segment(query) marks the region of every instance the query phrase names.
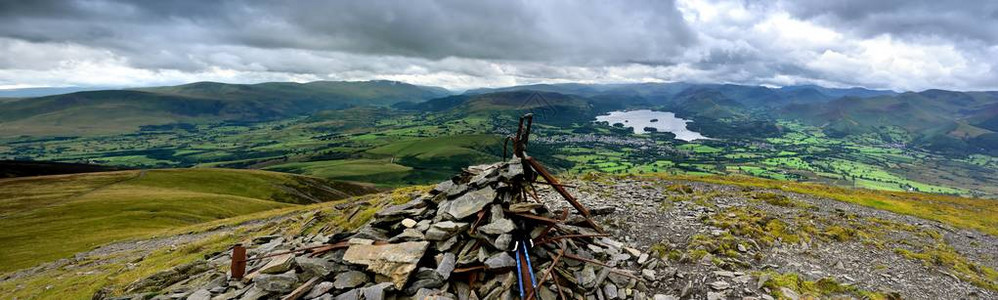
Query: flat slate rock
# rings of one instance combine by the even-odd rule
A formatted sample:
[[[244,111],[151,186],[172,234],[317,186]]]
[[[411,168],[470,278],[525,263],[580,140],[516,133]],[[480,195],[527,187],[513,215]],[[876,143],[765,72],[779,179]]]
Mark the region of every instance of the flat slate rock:
[[[289,272],[289,273],[273,275],[269,274],[263,274],[253,279],[254,283],[260,288],[265,291],[271,292],[284,293],[292,291],[298,282],[298,277],[294,274]]]
[[[508,253],[504,251],[505,252],[500,252],[488,258],[484,263],[491,269],[495,269],[516,266],[516,261]]]
[[[515,228],[513,222],[508,219],[499,219],[498,221],[491,223],[485,225],[478,228],[479,232],[492,235],[497,235],[512,232]]]
[[[475,191],[467,193],[450,202],[447,213],[455,219],[462,219],[477,213],[490,203],[495,199],[496,193],[494,189],[490,187],[486,187]]]
[[[407,242],[395,244],[371,245],[351,245],[344,254],[343,260],[353,264],[366,265],[370,271],[389,277],[397,289],[402,289],[405,285],[410,273],[417,268],[417,264],[424,255],[430,242]]]
[[[357,271],[348,271],[336,275],[333,283],[333,287],[337,289],[345,289],[357,287],[362,285],[369,280],[367,274]]]

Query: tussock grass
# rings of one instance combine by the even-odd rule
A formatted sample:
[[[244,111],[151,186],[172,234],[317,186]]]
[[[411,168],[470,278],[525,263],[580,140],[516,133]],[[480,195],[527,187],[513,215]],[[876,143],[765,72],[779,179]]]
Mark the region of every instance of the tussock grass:
[[[925,265],[943,267],[954,271],[954,275],[977,286],[988,289],[998,291],[998,271],[986,266],[983,266],[972,262],[957,252],[952,247],[943,243],[939,243],[932,246],[926,246],[919,252],[915,252],[900,248],[893,250],[898,254],[911,259],[922,261]]]
[[[802,242],[810,242],[816,230],[813,226],[800,222],[788,223],[759,211],[752,211],[739,207],[734,207],[713,216],[707,223],[713,226],[728,230],[735,235],[750,238],[764,245],[771,245],[778,241],[795,244]]]
[[[786,288],[794,291],[805,298],[809,299],[813,297],[824,299],[825,298],[836,298],[832,296],[852,295],[865,299],[877,300],[882,299],[899,299],[900,297],[896,295],[882,293],[862,290],[854,286],[842,284],[837,281],[833,278],[828,277],[819,279],[815,281],[806,280],[796,273],[780,273],[769,271],[763,272],[754,272],[755,277],[764,277],[768,278],[763,284],[764,287],[768,288],[772,291],[772,295],[780,299],[789,299],[781,290],[781,288]]]
[[[998,236],[998,205],[994,205],[994,200],[905,192],[878,191],[863,189],[853,189],[810,183],[804,183],[763,179],[744,176],[690,176],[659,174],[643,175],[668,180],[683,180],[761,188],[774,189],[829,198],[845,202],[853,203],[874,208],[936,221],[956,227],[977,230],[984,233]]]

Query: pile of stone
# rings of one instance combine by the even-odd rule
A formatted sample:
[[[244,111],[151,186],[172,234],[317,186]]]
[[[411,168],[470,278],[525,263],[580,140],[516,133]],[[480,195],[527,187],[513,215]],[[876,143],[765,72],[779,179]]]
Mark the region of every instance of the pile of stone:
[[[327,238],[324,244],[309,251],[287,253],[284,238],[258,239],[248,250],[250,257],[246,276],[224,276],[174,296],[199,299],[520,299],[517,258],[514,251],[515,237],[528,235],[533,242],[529,252],[537,288],[524,298],[535,299],[644,299],[647,292],[644,279],[653,280],[656,274],[629,271],[649,263],[648,255],[614,240],[587,226],[583,216],[569,211],[551,212],[544,205],[532,201],[527,183],[533,181],[519,158],[503,163],[469,167],[460,175],[439,184],[429,193],[413,197],[409,203],[384,208],[366,225],[354,232],[337,234]]]

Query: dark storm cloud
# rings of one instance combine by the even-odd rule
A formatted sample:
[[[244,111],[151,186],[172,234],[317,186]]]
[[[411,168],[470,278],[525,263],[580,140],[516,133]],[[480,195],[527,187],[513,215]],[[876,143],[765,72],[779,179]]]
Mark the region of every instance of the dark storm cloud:
[[[980,41],[992,45],[998,43],[998,1],[960,0],[883,0],[879,1],[861,0],[795,0],[786,2],[789,12],[804,19],[811,19],[837,27],[854,31],[867,36],[886,34],[902,37],[915,38],[933,38]]]
[[[472,58],[513,60],[543,60],[586,64],[593,63],[617,63],[633,59],[664,60],[694,42],[694,36],[671,1],[646,1],[624,5],[603,1],[536,2],[532,1],[248,1],[140,1],[136,2],[92,1],[61,2],[47,1],[5,4],[1,7],[0,36],[39,42],[66,41],[122,51],[137,59],[134,63],[156,65],[182,65],[177,56],[193,49],[185,48],[194,45],[236,45],[259,48],[286,48],[404,56],[438,59],[450,56]]]
[[[0,86],[66,84],[108,85],[104,81],[125,85],[169,84],[200,80],[255,82],[263,80],[344,80],[389,79],[462,88],[544,82],[694,81],[776,85],[806,83],[905,89],[936,88],[998,89],[998,66],[992,57],[998,56],[998,1],[845,1],[661,0],[608,1],[586,0],[528,1],[524,0],[294,1],[125,1],[121,0],[33,1],[0,1]]]

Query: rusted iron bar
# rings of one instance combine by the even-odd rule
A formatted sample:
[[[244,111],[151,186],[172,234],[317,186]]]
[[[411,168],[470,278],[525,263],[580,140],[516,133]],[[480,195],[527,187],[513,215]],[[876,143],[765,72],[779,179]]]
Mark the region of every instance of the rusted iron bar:
[[[349,244],[345,241],[343,241],[338,243],[332,244],[327,244],[327,247],[323,247],[317,248],[310,254],[310,257],[315,257],[325,253],[336,249],[340,249],[349,247]]]
[[[538,287],[542,286],[546,280],[546,279],[557,265],[560,259],[565,253],[566,249],[566,245],[562,242],[559,253],[556,256],[552,261],[552,263],[543,274],[539,280],[538,278],[537,285]],[[531,293],[527,295],[526,299],[531,299],[535,294]]]
[[[552,229],[554,229],[557,224],[557,223],[552,223],[554,224],[549,224],[538,236],[535,240],[545,240],[547,236]],[[569,214],[567,210],[563,210],[558,223],[560,223],[564,222],[567,218]]]
[[[536,194],[534,186],[528,182],[528,185],[530,189],[523,189],[530,193],[529,194],[536,202],[540,203],[542,202],[538,195]]]
[[[537,244],[544,244],[563,239],[572,238],[586,238],[601,237],[605,237],[612,236],[609,234],[570,234],[566,235],[562,235],[544,239]]]
[[[532,220],[538,221],[549,224],[556,224],[560,222],[559,220],[526,213],[516,213],[508,210],[504,210],[504,212],[513,216],[527,219]]]
[[[462,273],[474,271],[487,269],[487,266],[483,265],[479,265],[477,266],[468,267],[462,268],[458,268],[453,270],[454,273]]]
[[[592,220],[591,214],[588,209],[574,198],[564,187],[557,185],[552,185],[557,192],[562,196],[584,217],[589,225],[599,233],[606,233],[596,222]],[[548,183],[559,184],[559,182],[539,163],[531,157],[524,158],[533,170],[537,171]]]
[[[561,275],[557,273],[555,273],[552,277],[559,294],[559,300],[567,300],[567,299],[564,294],[562,288],[560,284],[560,280],[557,278]]]
[[[314,249],[321,248],[329,246],[329,244],[320,245],[314,246],[298,249],[282,252],[274,253],[247,259],[244,259],[246,262],[258,260],[272,257],[301,252]]]
[[[477,212],[477,218],[476,220],[469,229],[468,233],[472,235],[477,228],[480,223],[483,219],[485,215],[485,211],[484,210]]]
[[[534,181],[531,183],[535,183],[553,186],[558,186],[570,188],[577,188],[579,187],[575,185],[557,184],[548,182],[540,181]]]
[[[621,275],[635,279],[640,280],[642,279],[630,273],[617,269],[604,263],[594,260],[566,253],[564,257],[571,259],[593,264],[607,268],[612,272]]]

